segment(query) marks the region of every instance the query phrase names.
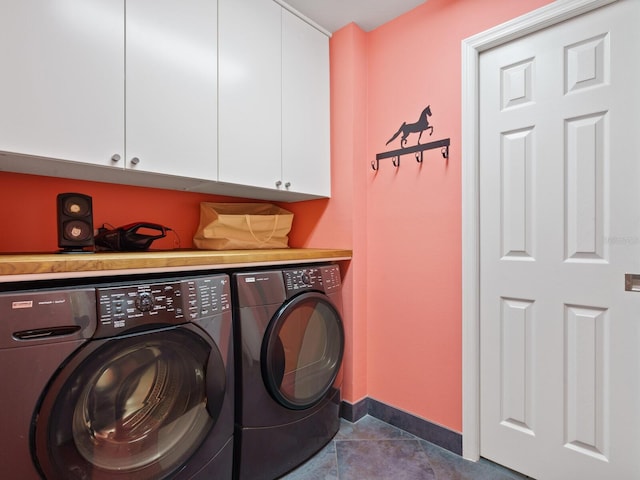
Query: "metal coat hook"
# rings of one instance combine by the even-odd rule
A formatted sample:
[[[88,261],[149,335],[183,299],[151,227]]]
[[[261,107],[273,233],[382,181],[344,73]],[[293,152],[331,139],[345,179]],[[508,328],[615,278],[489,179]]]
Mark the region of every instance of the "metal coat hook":
[[[424,151],[439,148],[443,157],[448,159],[449,155],[450,138],[443,139],[424,144],[420,144],[408,147],[377,154],[376,160],[371,162],[371,166],[374,171],[380,170],[379,169],[380,160],[391,157],[393,166],[398,167],[400,166],[400,156],[408,154],[414,154],[417,163],[423,163],[423,157]]]

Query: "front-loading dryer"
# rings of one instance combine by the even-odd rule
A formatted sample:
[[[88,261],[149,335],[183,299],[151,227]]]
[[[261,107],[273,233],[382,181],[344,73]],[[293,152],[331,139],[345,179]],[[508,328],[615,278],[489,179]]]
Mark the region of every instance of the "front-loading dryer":
[[[228,479],[232,478],[234,385],[231,305],[229,276],[216,274],[166,278],[67,286],[46,286],[26,290],[18,289],[0,294],[0,382],[2,386],[0,452],[0,478],[63,480],[89,480]]]
[[[241,480],[272,480],[301,464],[328,443],[339,429],[341,366],[344,349],[344,331],[341,311],[342,301],[340,268],[337,264],[234,273],[232,277],[234,287],[234,326],[236,345],[237,393],[234,478]]]

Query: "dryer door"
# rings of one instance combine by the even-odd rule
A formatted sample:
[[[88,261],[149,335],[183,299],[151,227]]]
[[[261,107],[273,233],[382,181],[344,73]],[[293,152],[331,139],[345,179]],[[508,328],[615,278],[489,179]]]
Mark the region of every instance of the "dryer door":
[[[262,376],[269,392],[276,401],[290,409],[306,409],[320,402],[332,388],[340,369],[344,348],[344,332],[343,323],[339,313],[327,296],[317,292],[307,292],[294,297],[283,304],[269,324],[263,341],[261,354]]]
[[[225,382],[225,367],[220,353],[215,345],[193,331],[193,327],[185,326],[91,342],[77,353],[55,378],[45,394],[36,418],[34,436],[36,459],[46,479],[143,480],[165,478],[184,464],[198,448],[214,424],[224,396]]]

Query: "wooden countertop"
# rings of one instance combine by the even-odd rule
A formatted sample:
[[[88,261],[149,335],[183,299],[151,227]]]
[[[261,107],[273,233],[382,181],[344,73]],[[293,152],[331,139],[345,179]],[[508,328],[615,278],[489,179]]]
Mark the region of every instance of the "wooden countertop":
[[[177,271],[215,269],[307,263],[326,261],[349,260],[353,251],[344,249],[301,249],[289,248],[282,249],[211,251],[207,250],[186,250],[126,252],[10,254],[0,255],[0,282],[10,282],[14,281],[96,276],[108,274],[113,275],[164,271],[168,272]]]

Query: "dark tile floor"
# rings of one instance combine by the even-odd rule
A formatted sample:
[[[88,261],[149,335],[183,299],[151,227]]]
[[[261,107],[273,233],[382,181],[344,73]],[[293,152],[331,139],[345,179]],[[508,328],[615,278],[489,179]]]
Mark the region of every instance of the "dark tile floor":
[[[477,462],[470,462],[448,451],[383,422],[371,416],[367,415],[355,423],[342,420],[339,432],[327,446],[307,462],[283,477],[282,480],[521,480],[527,478],[484,460]]]

